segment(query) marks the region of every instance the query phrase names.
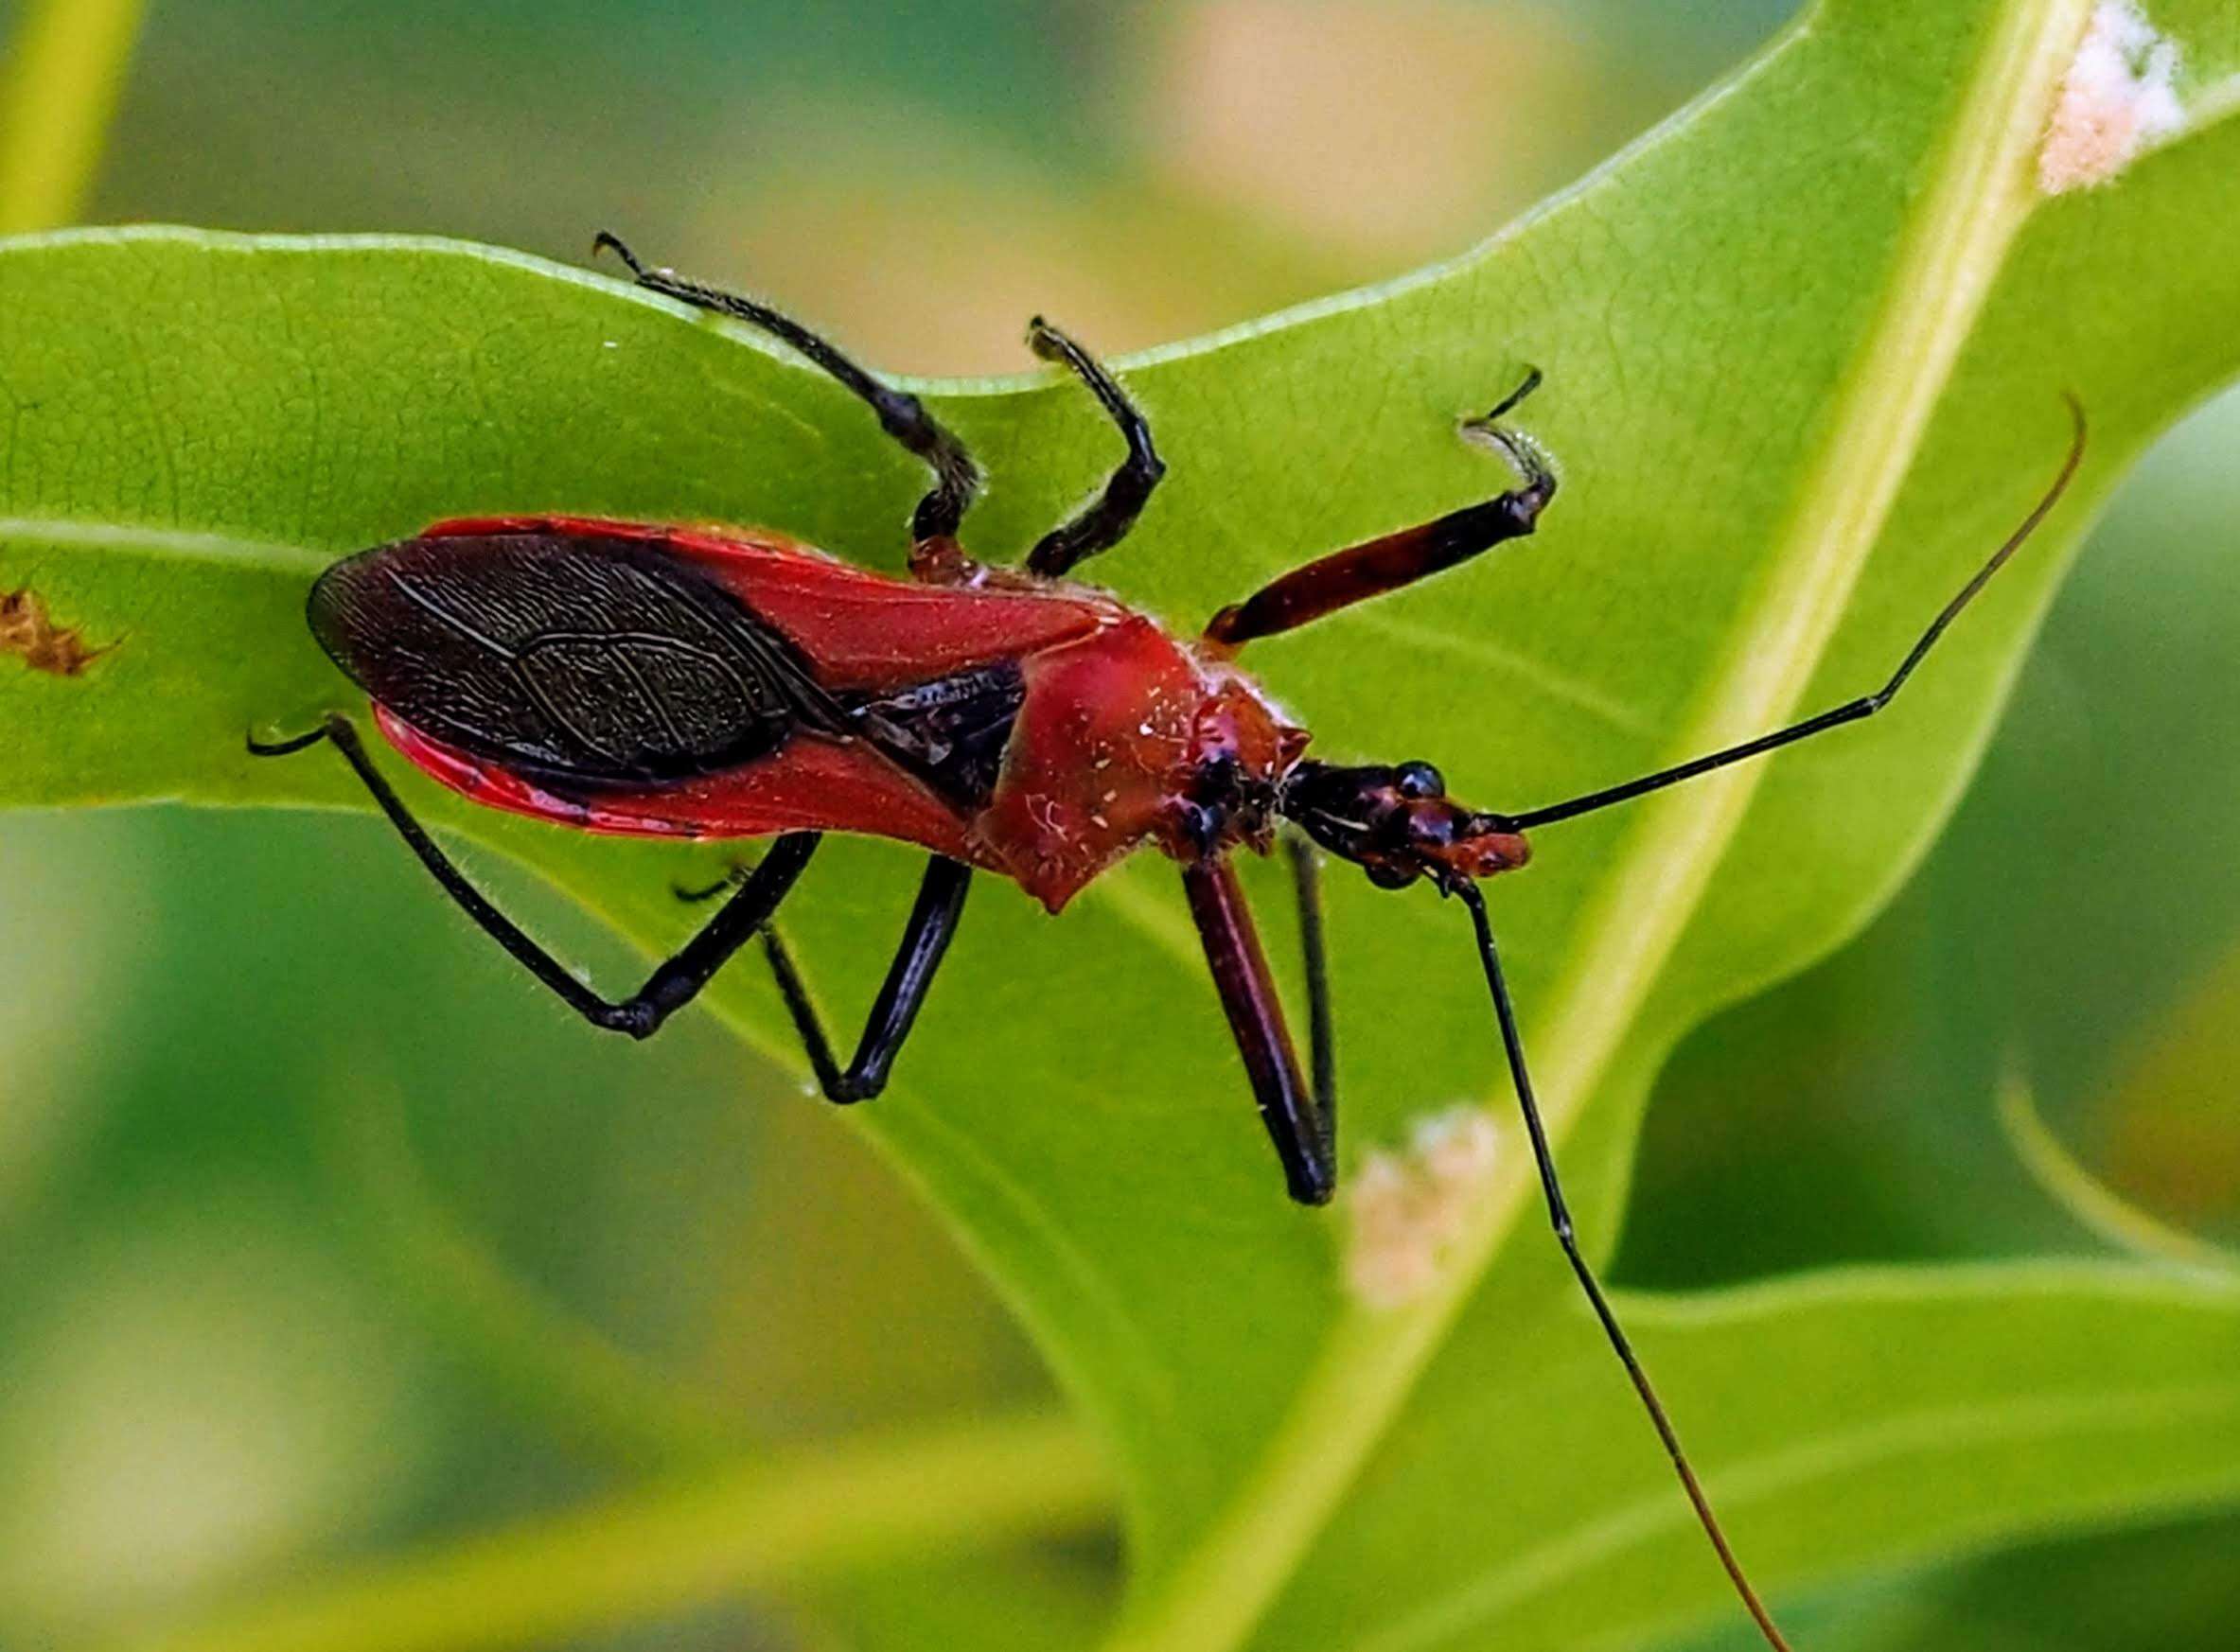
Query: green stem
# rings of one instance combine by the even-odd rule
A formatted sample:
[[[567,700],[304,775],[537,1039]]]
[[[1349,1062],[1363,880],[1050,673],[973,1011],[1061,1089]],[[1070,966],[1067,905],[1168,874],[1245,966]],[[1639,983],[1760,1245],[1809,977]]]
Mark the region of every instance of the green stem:
[[[791,1588],[882,1563],[979,1550],[1059,1530],[1093,1529],[1108,1519],[1110,1485],[1104,1466],[1076,1428],[1065,1420],[1033,1415],[797,1450],[747,1470],[663,1488],[389,1562],[180,1627],[118,1641],[115,1652],[449,1652],[570,1640],[600,1627],[664,1616],[780,1585]]]
[[[0,235],[41,230],[74,221],[81,215],[98,165],[144,11],[143,0],[31,0],[12,44],[4,91],[0,91]]]

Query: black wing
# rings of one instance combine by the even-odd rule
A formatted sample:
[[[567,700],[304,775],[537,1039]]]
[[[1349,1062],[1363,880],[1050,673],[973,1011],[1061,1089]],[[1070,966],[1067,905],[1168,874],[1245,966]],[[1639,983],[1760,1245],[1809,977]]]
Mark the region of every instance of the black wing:
[[[314,585],[307,606],[311,628],[327,654],[370,697],[433,739],[534,777],[565,783],[632,784],[680,779],[746,763],[779,748],[799,726],[844,734],[849,722],[786,638],[714,581],[643,542],[591,536],[526,533],[416,538],[369,550],[333,565]]]

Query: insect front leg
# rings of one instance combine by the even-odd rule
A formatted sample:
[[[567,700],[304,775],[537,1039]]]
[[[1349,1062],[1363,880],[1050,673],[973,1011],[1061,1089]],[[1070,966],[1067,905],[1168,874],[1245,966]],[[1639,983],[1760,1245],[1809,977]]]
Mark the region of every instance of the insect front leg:
[[[930,858],[895,957],[874,1000],[852,1061],[845,1070],[839,1068],[813,1001],[775,927],[763,930],[765,952],[823,1094],[832,1102],[845,1104],[873,1098],[883,1090],[960,923],[973,873],[969,866],[937,854]]]
[[[1278,577],[1243,601],[1221,609],[1207,625],[1208,641],[1231,647],[1293,629],[1358,603],[1397,590],[1475,556],[1502,542],[1531,534],[1557,489],[1558,480],[1548,462],[1529,440],[1497,422],[1538,386],[1541,378],[1536,369],[1489,413],[1465,422],[1464,432],[1495,448],[1517,471],[1520,486],[1422,524],[1329,554]]]
[[[257,756],[284,756],[326,740],[340,751],[387,818],[436,881],[470,919],[560,999],[595,1027],[643,1039],[657,1030],[674,1011],[690,1002],[740,946],[765,923],[795,884],[820,841],[820,834],[806,832],[782,835],[717,913],[686,945],[657,967],[635,995],[616,1002],[603,998],[495,907],[432,840],[374,765],[352,724],[338,714],[309,734],[275,743],[248,742],[249,751]]]
[[[1291,1197],[1304,1205],[1328,1204],[1336,1188],[1334,1094],[1317,1098],[1302,1076],[1275,984],[1234,870],[1225,855],[1189,863],[1182,869],[1185,889],[1223,1008],[1247,1072],[1262,1121],[1283,1166]],[[1310,948],[1310,986],[1319,979],[1319,906],[1302,907],[1302,933]],[[1332,1062],[1326,1000],[1316,1017],[1315,1068],[1326,1078]]]
[[[1320,891],[1320,870],[1317,852],[1309,839],[1286,833],[1285,847],[1291,867],[1308,1001],[1312,1079],[1319,1106],[1321,1133],[1333,1162],[1337,1144],[1338,1119],[1334,1025],[1330,999],[1327,955]]]

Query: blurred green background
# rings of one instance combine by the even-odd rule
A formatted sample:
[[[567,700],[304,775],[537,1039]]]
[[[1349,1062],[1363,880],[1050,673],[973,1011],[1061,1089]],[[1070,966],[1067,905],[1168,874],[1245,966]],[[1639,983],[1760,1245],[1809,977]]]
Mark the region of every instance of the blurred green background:
[[[642,1049],[588,1032],[469,931],[373,820],[154,811],[0,820],[0,1647],[72,1644],[323,1576],[341,1566],[591,1503],[746,1450],[1055,1400],[1035,1358],[940,1229],[834,1116],[696,1017]],[[893,370],[967,374],[1020,368],[1023,318],[1045,309],[1112,353],[1204,330],[1457,252],[1681,103],[1783,20],[1772,0],[1682,8],[1592,0],[1069,0],[681,4],[185,0],[150,7],[85,219],[251,229],[433,231],[579,259],[601,225],[678,266],[767,294]],[[2204,410],[2131,479],[2055,612],[1987,764],[1944,842],[1885,918],[1831,962],[1699,1031],[1660,1086],[1619,1275],[1632,1285],[1696,1282],[1852,1259],[2090,1250],[2096,1242],[2033,1184],[1997,1121],[1996,1092],[2025,1083],[2055,1134],[2129,1199],[2192,1234],[2240,1239],[2240,853],[2237,401]],[[1804,1602],[1799,1640],[1821,1648],[2231,1648],[2240,1614],[2240,1521],[2056,1544]],[[1095,1623],[1116,1582],[1110,1536],[1094,1520],[1032,1551],[879,1575],[568,1643],[590,1647],[1016,1645],[1017,1621]],[[522,881],[484,870],[609,980],[637,964]]]

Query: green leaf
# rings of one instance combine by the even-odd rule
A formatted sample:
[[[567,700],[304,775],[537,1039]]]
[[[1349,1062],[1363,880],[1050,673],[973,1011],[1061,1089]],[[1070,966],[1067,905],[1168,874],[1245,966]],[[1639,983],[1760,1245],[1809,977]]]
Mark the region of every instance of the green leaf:
[[[2112,1266],[2044,1264],[1847,1271],[1661,1303],[1649,1297],[1621,1305],[1645,1334],[1670,1398],[1702,1426],[1698,1450],[1722,1462],[1713,1487],[1767,1573],[1883,1567],[2013,1537],[2023,1526],[2051,1529],[2095,1517],[2110,1505],[2179,1507],[2240,1492],[2239,1288],[2203,1291]],[[1701,1535],[1683,1503],[1610,1458],[1598,1368],[1574,1359],[1536,1372],[1524,1391],[1500,1375],[1435,1444],[1407,1433],[1396,1443],[1418,1496],[1450,1510],[1467,1507],[1483,1478],[1476,1462],[1522,1432],[1539,1456],[1572,1468],[1499,1488],[1517,1537],[1500,1550],[1441,1544],[1439,1577],[1391,1597],[1383,1623],[1327,1643],[1377,1652],[1464,1645],[1571,1644],[1671,1613],[1668,1590],[1705,1572]],[[1342,1514],[1330,1540],[1376,1555],[1392,1538],[1380,1494]],[[1265,1627],[1268,1645],[1312,1644],[1314,1608],[1294,1596]],[[1735,1393],[1752,1397],[1747,1408],[1719,1402]]]
[[[1185,625],[1303,556],[1482,498],[1502,478],[1451,431],[1535,361],[1549,377],[1526,423],[1563,460],[1567,483],[1537,541],[1256,652],[1253,663],[1335,755],[1429,756],[1478,804],[1522,809],[1755,732],[1878,682],[1921,624],[2045,487],[2067,440],[2066,391],[2090,410],[2093,444],[2072,498],[1885,718],[1827,742],[1546,834],[1534,873],[1492,891],[1553,1128],[1589,1239],[1613,1243],[1642,1096],[1671,1042],[1714,1009],[1835,947],[1886,898],[1949,810],[2090,510],[2157,431],[2240,367],[2240,225],[2228,205],[2240,140],[2208,78],[2240,62],[2240,21],[2205,0],[2158,10],[2187,49],[2197,119],[2108,188],[2040,200],[2031,183],[2036,144],[2089,9],[2078,0],[1830,0],[1717,92],[1522,226],[1445,268],[1127,364],[1174,471],[1134,539],[1094,572]],[[1055,923],[1008,889],[981,892],[894,1091],[854,1116],[944,1210],[1022,1314],[1120,1468],[1137,1580],[1121,1642],[1173,1652],[1244,1644],[1473,1645],[1486,1615],[1439,1616],[1510,1555],[1574,1553],[1642,1526],[1508,1625],[1511,1643],[1621,1639],[1727,1608],[1639,1415],[1553,1254],[1514,1135],[1437,1290],[1395,1311],[1355,1306],[1338,1285],[1338,1223],[1285,1205],[1163,866],[1127,867]],[[252,763],[239,739],[353,701],[301,629],[304,584],[326,558],[450,514],[538,510],[765,522],[887,568],[921,478],[839,391],[751,341],[576,272],[453,244],[137,232],[25,240],[0,252],[0,378],[10,412],[0,504],[0,581],[107,651],[75,677],[0,667],[0,710],[14,739],[0,800],[42,804],[150,800],[363,806],[330,756]],[[1795,1333],[1729,1323],[1717,1303],[1666,1307],[1646,1340],[1743,1550],[1773,1587],[2072,1520],[2120,1518],[2233,1490],[2234,1438],[2215,1397],[2240,1343],[2240,1306],[2213,1285],[2088,1288],[1997,1277],[1958,1316],[1886,1314],[1843,1279],[1790,1287]],[[1349,1131],[1378,1140],[1458,1097],[1499,1097],[1498,1057],[1459,913],[1343,880],[1331,893]],[[1115,440],[1085,395],[1046,377],[942,397],[999,483],[967,530],[982,555],[1014,555],[1111,466]],[[605,843],[476,813],[408,782],[416,808],[538,869],[650,946],[686,932],[668,885],[714,852]],[[1974,1407],[2044,1424],[1996,1492],[1839,1448],[1906,1410],[1970,1325]],[[861,843],[821,860],[787,921],[826,998],[860,1005],[908,904],[908,855]],[[750,965],[717,983],[714,1006],[751,1036],[780,1044],[768,989]],[[2171,1472],[2110,1445],[2107,1415],[2135,1398]],[[2090,1365],[1994,1357],[2030,1328],[2107,1357]],[[2129,1388],[2117,1329],[2164,1352],[2166,1388]]]

